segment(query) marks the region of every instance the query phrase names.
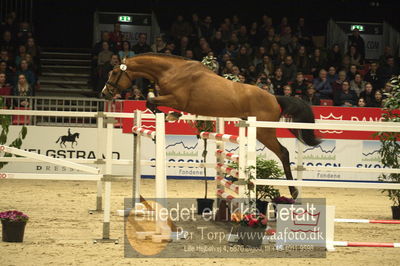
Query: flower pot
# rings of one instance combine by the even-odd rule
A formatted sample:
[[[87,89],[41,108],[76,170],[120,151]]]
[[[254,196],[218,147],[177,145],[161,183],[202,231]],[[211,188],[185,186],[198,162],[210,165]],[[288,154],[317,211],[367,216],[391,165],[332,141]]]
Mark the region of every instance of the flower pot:
[[[265,215],[266,213],[269,202],[266,201],[256,200],[256,207],[258,211],[259,212]]]
[[[263,238],[264,237],[266,228],[264,227],[253,227],[241,225],[238,230],[239,244],[241,244],[247,247],[259,248],[262,244]]]
[[[212,212],[213,208],[213,204],[214,200],[212,199],[200,198],[202,199],[197,199],[197,206],[198,214],[201,215],[204,213],[202,212]]]
[[[11,222],[2,220],[2,240],[5,242],[23,242],[24,233],[26,224],[26,222]]]
[[[393,206],[391,207],[392,211],[392,215],[393,219],[395,219],[400,220],[400,206]]]

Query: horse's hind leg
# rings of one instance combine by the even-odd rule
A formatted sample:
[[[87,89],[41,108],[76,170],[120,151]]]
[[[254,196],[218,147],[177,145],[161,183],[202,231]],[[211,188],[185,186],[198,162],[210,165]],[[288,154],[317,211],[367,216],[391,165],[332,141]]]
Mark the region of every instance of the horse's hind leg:
[[[287,149],[282,145],[281,145],[276,136],[276,129],[260,128],[257,131],[257,139],[262,143],[270,150],[275,153],[282,163],[285,175],[287,180],[293,180],[292,172],[291,171],[290,166],[289,153]],[[292,198],[296,199],[298,195],[298,191],[296,187],[289,186],[289,188]]]

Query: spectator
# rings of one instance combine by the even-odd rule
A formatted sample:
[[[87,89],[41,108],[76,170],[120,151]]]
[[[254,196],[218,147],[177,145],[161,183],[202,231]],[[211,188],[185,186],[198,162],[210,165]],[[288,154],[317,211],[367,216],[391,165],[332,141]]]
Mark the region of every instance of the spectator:
[[[13,92],[12,89],[11,85],[8,83],[7,82],[6,74],[4,73],[0,73],[0,95],[4,96],[8,95],[12,95]]]
[[[32,37],[33,35],[32,30],[29,23],[27,22],[21,22],[20,24],[20,28],[18,33],[17,34],[18,43],[19,45],[26,44],[28,38]]]
[[[334,44],[332,48],[328,53],[328,62],[327,60],[328,65],[333,66],[337,69],[339,69],[342,64],[343,58],[342,54],[340,50],[340,46],[338,44]]]
[[[239,40],[237,35],[236,32],[232,32],[230,37],[229,42],[233,43],[236,47],[239,47]]]
[[[240,71],[239,67],[235,65],[233,66],[232,67],[232,74],[236,76],[239,76],[241,72]]]
[[[25,45],[19,45],[18,50],[18,52],[16,56],[15,57],[15,65],[20,65],[21,60],[24,59],[25,59],[25,57],[27,53],[26,54],[26,49]]]
[[[278,44],[279,43],[273,42],[270,49],[269,54],[269,55],[271,59],[274,63],[275,65],[275,63],[278,59],[280,48]]]
[[[1,50],[0,55],[0,60],[6,62],[9,70],[12,71],[14,71],[15,65],[14,59],[13,61],[7,50]]]
[[[313,82],[314,87],[317,92],[317,96],[321,99],[332,99],[332,86],[330,82],[328,81],[327,76],[327,72],[325,69],[321,69],[319,73],[319,77],[314,79]]]
[[[191,47],[189,45],[189,38],[186,36],[182,36],[180,40],[179,46],[178,46],[176,50],[176,54],[180,56],[184,56],[186,54],[186,50],[191,50]]]
[[[185,56],[186,58],[194,60],[194,55],[193,50],[186,50]]]
[[[144,53],[151,52],[151,48],[147,43],[147,34],[143,33],[140,33],[138,37],[138,41],[132,48],[132,50],[136,53],[134,54],[139,54]]]
[[[355,76],[354,81],[353,79],[350,83],[350,87],[352,91],[353,90],[357,95],[357,97],[359,97],[361,92],[362,91],[366,88],[365,87],[366,82],[363,80],[361,75],[357,73]]]
[[[131,97],[132,100],[146,100],[143,94],[142,95],[142,91],[135,85],[133,87],[133,95]]]
[[[264,74],[260,74],[256,82],[256,86],[257,86],[262,89],[269,92],[269,93],[274,94],[275,94],[275,92],[273,88],[273,86],[270,79]]]
[[[246,46],[245,47],[244,45],[239,48],[239,52],[236,61],[235,59],[236,64],[243,73],[247,68],[248,68],[251,63],[251,60],[249,55],[248,54]]]
[[[105,63],[99,70],[99,81],[97,85],[97,89],[99,93],[99,97],[101,97],[101,93],[100,92],[104,85],[108,79],[109,73],[114,67],[120,64],[120,60],[118,56],[119,55],[113,54],[110,60],[106,62]]]
[[[176,52],[175,47],[176,49],[175,43],[173,41],[169,41],[165,44],[167,45],[160,51],[160,53],[171,54],[175,54]]]
[[[311,74],[313,74],[314,77],[317,77],[321,69],[325,68],[326,62],[322,56],[321,57],[321,52],[319,48],[316,48],[314,51],[313,55],[311,58],[310,62]],[[318,92],[318,88],[316,87],[315,88]]]
[[[250,30],[248,32],[248,36],[249,44],[254,47],[254,46],[258,46],[260,42],[259,39],[258,30],[258,26],[257,22],[253,22],[250,27]],[[267,49],[268,51],[268,47],[266,47]]]
[[[283,72],[281,68],[279,67],[277,68],[276,68],[274,77],[271,80],[272,89],[273,89],[276,95],[283,95],[283,87],[287,84],[286,80],[283,79]]]
[[[343,60],[342,62],[341,69],[344,70],[348,73],[350,70],[350,57],[346,55],[344,57],[343,55]]]
[[[0,60],[0,73],[2,73],[6,75],[6,82],[9,83],[14,83],[14,75],[13,71],[9,68],[6,61],[4,61]]]
[[[279,48],[279,52],[278,56],[275,60],[274,64],[276,65],[274,66],[279,66],[285,62],[287,54],[286,48],[284,46],[280,46]]]
[[[342,91],[342,83],[345,81],[347,81],[347,76],[346,71],[342,70],[338,72],[338,79],[335,81],[334,81],[332,85],[333,95],[334,96]]]
[[[200,30],[201,24],[199,18],[199,16],[195,13],[192,14],[192,19],[190,25],[192,29],[192,34],[190,35],[190,39],[193,40],[198,40],[201,36],[201,28]]]
[[[0,29],[0,33],[3,32],[3,33],[7,31],[10,32],[13,38],[16,38],[17,33],[18,29],[18,26],[15,18],[16,18],[15,14],[16,13],[12,12],[8,14],[7,14],[5,18],[5,22],[2,24]]]
[[[290,97],[293,96],[293,92],[291,86],[287,84],[287,85],[284,86],[283,91],[283,95],[286,96]]]
[[[348,37],[348,43],[349,51],[351,46],[354,46],[360,54],[361,56],[361,61],[364,60],[365,56],[365,44],[363,39],[360,35],[360,34],[359,30],[355,28],[352,32],[352,35]]]
[[[297,53],[301,45],[298,41],[298,37],[294,35],[292,35],[290,43],[287,45],[287,49],[289,54],[293,56]]]
[[[301,97],[305,95],[308,87],[308,85],[304,77],[303,73],[299,72],[296,75],[296,81],[291,85],[293,89],[295,97],[296,96]]]
[[[393,51],[392,47],[388,46],[385,46],[383,56],[382,54],[379,58],[379,61],[378,61],[381,66],[386,64],[386,60],[388,56],[394,57]]]
[[[335,84],[334,83],[338,78],[338,74],[336,72],[336,68],[334,66],[330,66],[328,69],[328,71],[327,78],[331,85]]]
[[[206,16],[200,26],[201,36],[202,37],[206,38],[206,40],[211,40],[211,38],[214,34],[214,28],[212,25],[212,20],[211,16]]]
[[[223,40],[222,39],[222,35],[221,31],[216,31],[214,36],[212,38],[210,44],[211,49],[215,52],[216,55],[221,55],[223,50],[224,50],[225,46],[225,44]]]
[[[288,19],[285,15],[283,18],[282,16],[281,22],[278,28],[279,32],[277,32],[281,35],[285,34],[286,33],[285,31],[287,26],[289,26]]]
[[[222,34],[222,38],[224,42],[228,42],[230,39],[232,34],[232,30],[231,29],[229,20],[226,21],[220,25],[220,30]]]
[[[15,75],[17,78],[14,84],[15,84],[14,88],[16,88],[19,81],[21,75],[23,75],[25,80],[28,82],[30,91],[31,91],[32,95],[34,95],[34,90],[36,82],[36,77],[34,73],[30,70],[29,69],[28,62],[24,59],[22,59],[20,63],[19,67]]]
[[[253,58],[252,63],[256,66],[261,63],[263,62],[263,58],[266,53],[265,47],[263,46],[259,46]]]
[[[381,90],[379,89],[377,90],[376,90],[374,94],[374,98],[371,104],[371,107],[382,108],[383,106],[383,94]]]
[[[251,84],[255,84],[257,79],[257,71],[255,66],[254,65],[250,65],[247,72],[247,83]]]
[[[360,94],[360,98],[363,98],[366,103],[366,106],[371,108],[374,101],[374,91],[373,87],[371,83],[367,82],[365,85],[364,89]]]
[[[300,46],[297,53],[294,58],[295,58],[295,63],[299,72],[303,72],[301,73],[306,74],[310,73],[310,61],[306,51],[306,47],[302,45],[303,46]]]
[[[367,107],[367,104],[364,98],[360,97],[358,100],[357,105],[357,107]]]
[[[227,54],[229,55],[231,59],[235,59],[237,55],[236,46],[232,43],[228,42],[226,45],[226,47],[223,51],[222,54]]]
[[[391,77],[395,75],[399,75],[400,71],[399,72],[399,67],[395,64],[394,57],[392,56],[388,56],[386,59],[386,64],[383,65],[379,67],[377,71],[379,80],[380,80],[381,84],[382,87]]]
[[[347,72],[347,77],[349,81],[355,80],[354,79],[357,73],[358,75],[359,73],[357,69],[357,66],[353,64],[351,64],[349,70],[348,74]]]
[[[288,46],[292,39],[292,32],[291,27],[287,25],[288,26],[285,26],[282,33],[281,32],[281,37],[280,41],[281,45],[285,46],[286,47]]]
[[[238,74],[239,82],[242,83],[246,83],[246,78],[244,74],[240,73]]]
[[[256,68],[257,73],[259,74],[263,73],[268,77],[272,76],[274,72],[274,66],[273,66],[270,58],[268,55],[264,55],[263,60],[263,62],[257,65]]]
[[[185,21],[182,15],[178,15],[176,21],[172,24],[171,29],[171,34],[174,38],[175,40],[179,40],[184,36],[190,36],[192,32],[192,29],[189,23]],[[139,52],[134,51],[138,54],[141,52]]]
[[[267,50],[270,50],[271,47],[273,42],[274,42],[275,32],[274,27],[273,29],[272,27],[268,29],[266,37],[262,40],[262,46],[266,47]]]
[[[159,37],[156,37],[155,43],[151,45],[151,48],[152,52],[158,53],[162,53],[160,52],[165,48],[166,44],[163,40],[161,36],[157,36]]]
[[[390,82],[386,82],[388,83],[385,83],[385,85],[383,89],[383,94],[385,97],[389,94],[391,93],[393,88],[391,83]]]
[[[196,59],[200,61],[201,60],[206,56],[208,55],[208,53],[212,51],[210,47],[209,46],[208,42],[203,38],[201,38],[200,45],[201,46],[196,49],[195,48],[195,53]]]
[[[107,42],[109,46],[109,50],[114,51],[114,44],[110,41],[110,37],[109,33],[105,31],[106,32],[102,32],[101,36],[101,40],[95,44],[92,52],[93,60],[98,61],[98,55],[103,49],[103,43],[106,42]]]
[[[123,41],[122,44],[122,50],[118,53],[120,58],[129,58],[134,56],[136,54],[132,51],[131,50],[131,45],[129,41]]]
[[[310,30],[309,30],[305,24],[305,20],[302,16],[298,19],[298,23],[295,27],[295,35],[298,37],[300,44],[305,46],[306,47],[311,47],[312,45],[311,35],[312,35]]]
[[[109,43],[107,42],[103,42],[102,50],[98,55],[98,60],[97,62],[98,66],[102,66],[107,62],[109,62],[113,53],[114,52],[110,51]]]
[[[349,50],[347,54],[349,56],[350,60],[350,64],[355,65],[358,67],[363,64],[362,58],[360,53],[357,50],[356,46],[350,46]]]
[[[378,71],[377,73],[378,66],[377,62],[371,62],[369,71],[366,74],[364,78],[365,81],[370,82],[375,90],[379,88],[381,84],[378,76]]]
[[[228,74],[232,74],[232,69],[234,65],[232,61],[231,60],[227,60],[229,61],[226,61],[225,65],[222,70],[221,75]]]
[[[114,26],[114,31],[110,33],[110,41],[113,42],[115,50],[119,51],[123,49],[123,45],[124,37],[120,29],[120,25],[121,26],[119,23],[115,23]]]
[[[10,31],[5,31],[3,34],[2,39],[0,42],[0,48],[1,50],[5,50],[7,51],[9,56],[11,57],[14,55],[15,49],[15,43],[13,39],[12,40],[12,35]]]
[[[293,62],[292,56],[288,55],[289,56],[286,56],[285,60],[281,67],[283,72],[283,79],[288,82],[294,82],[296,79],[297,68],[295,64]]]
[[[14,96],[33,96],[33,90],[32,88],[27,81],[27,80],[24,74],[19,74],[18,77],[17,82],[14,88]],[[19,106],[22,107],[29,107],[29,101],[28,99],[24,99],[19,102]]]
[[[247,30],[246,26],[242,25],[241,25],[237,35],[238,41],[239,39],[239,44],[244,45],[242,44],[248,43],[248,39]]]
[[[350,90],[350,85],[348,81],[344,81],[342,84],[342,90],[339,94],[338,93],[334,99],[334,104],[337,106],[342,106],[349,107],[353,106],[357,103],[357,99],[358,99],[356,94],[354,91]]]
[[[313,85],[312,84],[308,84],[307,87],[306,94],[302,96],[302,99],[311,105],[320,105],[320,98],[316,95],[316,91]]]
[[[28,64],[28,69],[32,71],[33,71],[33,72],[37,77],[38,71],[38,69],[36,65],[34,64],[32,56],[28,53],[24,57]]]
[[[27,39],[26,48],[27,53],[31,55],[33,59],[33,63],[37,69],[38,71],[38,73],[40,73],[41,67],[40,59],[41,57],[41,51],[40,47],[36,45],[35,39],[32,37],[31,37]]]

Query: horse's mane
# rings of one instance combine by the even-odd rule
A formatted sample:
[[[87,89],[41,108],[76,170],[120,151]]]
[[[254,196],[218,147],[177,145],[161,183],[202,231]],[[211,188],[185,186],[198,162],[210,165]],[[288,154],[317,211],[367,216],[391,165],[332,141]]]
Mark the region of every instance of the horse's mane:
[[[192,61],[197,61],[192,59],[180,56],[168,54],[162,53],[158,53],[150,52],[148,53],[144,53],[133,56],[135,57],[148,56],[165,57],[173,58],[181,60]]]
[[[161,53],[148,52],[150,53],[142,53],[131,57],[132,59],[136,57],[148,56],[161,57],[165,57],[179,60],[186,61],[190,61],[198,63],[200,67],[204,68],[205,71],[208,71],[217,75],[217,74],[204,65],[200,62],[196,60],[180,56]]]

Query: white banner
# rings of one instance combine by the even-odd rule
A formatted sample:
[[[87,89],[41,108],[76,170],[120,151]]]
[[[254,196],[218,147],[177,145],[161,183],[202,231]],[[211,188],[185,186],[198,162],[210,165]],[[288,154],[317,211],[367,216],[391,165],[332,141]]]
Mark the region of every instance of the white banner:
[[[361,34],[361,36],[364,40],[365,46],[365,55],[366,59],[379,59],[383,52],[383,35],[362,34]]]
[[[68,128],[62,127],[50,127],[28,126],[28,133],[21,149],[57,158],[74,159],[96,159],[97,133],[97,128],[70,128],[70,135],[79,134],[76,138],[68,138]],[[358,140],[324,140],[321,144],[315,147],[305,147],[303,151],[304,165],[313,166],[354,167],[381,168],[379,153],[380,141]],[[166,143],[167,161],[184,162],[202,162],[203,141],[194,136],[167,135]],[[77,171],[63,167],[41,162],[33,163],[10,163],[0,170],[2,172],[47,173],[58,173],[73,174]],[[372,180],[376,181],[379,174],[370,173],[350,173],[322,171],[318,172],[305,172],[302,178],[336,180]],[[115,129],[113,136],[113,159],[127,159],[132,160],[133,154],[132,150],[133,137],[129,134],[123,134],[121,129]],[[184,177],[203,177],[203,168],[186,167],[168,167],[167,176]],[[142,160],[154,160],[155,145],[149,138],[142,138]],[[297,159],[296,140],[292,138],[281,139],[282,144],[289,150],[292,165],[296,164]],[[113,173],[121,175],[132,175],[132,166],[113,166]],[[278,161],[278,158],[258,142],[257,150],[258,154]],[[215,162],[215,142],[209,140],[207,162]],[[10,143],[20,130],[19,126],[10,127],[9,141]],[[154,167],[147,166],[142,168],[142,175],[154,175]],[[238,152],[238,146],[227,142],[226,147],[227,152]],[[207,169],[207,176],[215,176],[215,169]],[[101,136],[104,144],[105,136]],[[63,137],[66,141],[62,142]]]

